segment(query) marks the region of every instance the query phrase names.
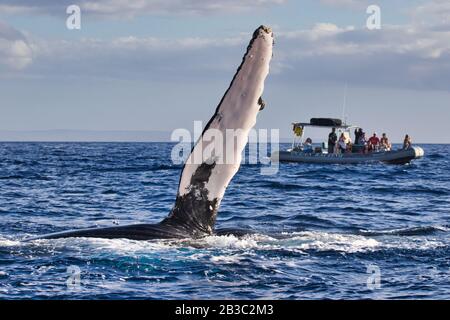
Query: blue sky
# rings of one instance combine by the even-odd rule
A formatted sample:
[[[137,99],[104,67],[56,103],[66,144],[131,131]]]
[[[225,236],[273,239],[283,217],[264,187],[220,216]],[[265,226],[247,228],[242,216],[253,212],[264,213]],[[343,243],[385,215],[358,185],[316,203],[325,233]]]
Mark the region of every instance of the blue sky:
[[[445,0],[413,1],[400,0],[382,1],[330,0],[306,1],[261,0],[257,1],[236,0],[144,0],[136,2],[117,0],[59,0],[1,0],[0,8],[0,130],[47,130],[62,129],[85,130],[147,130],[170,131],[176,128],[192,128],[194,119],[208,121],[237,68],[254,29],[262,24],[273,26],[275,37],[274,57],[264,96],[268,107],[259,115],[258,128],[279,128],[283,137],[289,136],[291,121],[304,121],[314,116],[341,116],[345,85],[348,84],[347,103],[347,120],[365,127],[366,131],[388,132],[393,140],[399,141],[406,132],[416,141],[450,143],[450,134],[447,129],[450,118],[450,2]],[[81,30],[67,30],[65,8],[70,4],[78,4],[82,9]],[[370,3],[381,6],[381,30],[366,29],[366,8]]]

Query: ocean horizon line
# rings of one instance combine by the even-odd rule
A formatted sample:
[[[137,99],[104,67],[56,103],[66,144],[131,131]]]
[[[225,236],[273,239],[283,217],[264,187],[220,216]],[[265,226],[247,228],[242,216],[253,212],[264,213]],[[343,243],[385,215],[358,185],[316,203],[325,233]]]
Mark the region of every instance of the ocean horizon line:
[[[157,142],[166,143],[177,143],[180,141],[174,141],[170,139],[171,135],[171,131],[155,130],[89,130],[67,129],[51,129],[47,130],[0,130],[0,142],[5,143],[22,142],[26,143],[37,142],[81,143],[85,142],[100,143],[153,143]],[[433,142],[415,141],[414,144],[438,144],[445,145],[450,144],[450,142]],[[292,137],[281,137],[279,143],[292,143]],[[402,144],[402,141],[394,141],[393,144]],[[317,137],[313,137],[313,140],[322,140]]]
[[[96,140],[2,140],[0,137],[0,143],[169,143],[176,144],[181,141],[161,140],[163,141],[155,140]],[[414,145],[450,145],[450,142],[446,143],[447,142],[415,142]],[[282,140],[279,144],[287,144],[292,143],[292,141]],[[392,142],[393,145],[401,145],[403,142]]]

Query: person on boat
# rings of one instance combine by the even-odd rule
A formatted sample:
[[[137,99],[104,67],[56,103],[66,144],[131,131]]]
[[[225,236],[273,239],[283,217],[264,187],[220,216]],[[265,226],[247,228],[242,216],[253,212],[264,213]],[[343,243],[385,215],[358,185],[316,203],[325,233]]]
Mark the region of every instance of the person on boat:
[[[372,137],[368,140],[369,147],[369,151],[373,151],[378,149],[380,144],[380,140],[377,136],[377,133],[374,133]]]
[[[337,136],[336,132],[336,128],[332,128],[332,132],[329,134],[328,141],[328,153],[331,154],[335,152],[336,143],[338,139]]]
[[[352,153],[353,147],[353,143],[351,139],[352,138],[348,138],[346,142],[347,144],[347,152]]]
[[[406,150],[410,148],[411,148],[412,144],[411,138],[410,138],[408,134],[405,137],[403,145],[403,149]]]
[[[390,151],[392,146],[385,132],[384,134],[383,132],[382,137],[380,140],[380,146],[382,150],[386,151]]]
[[[347,140],[344,134],[345,133],[342,133],[339,139],[338,144],[338,148],[341,154],[342,153],[346,153],[348,148]]]
[[[356,141],[357,149],[358,152],[367,153],[368,151],[368,145],[365,132],[364,133],[361,129],[361,133],[359,135],[359,139]]]
[[[313,152],[312,140],[311,138],[307,138],[305,141],[304,146],[304,152],[311,153]]]
[[[364,133],[362,128],[357,128],[359,129],[355,129],[354,136],[355,134],[355,143],[359,145],[360,144],[359,142],[361,138]]]
[[[361,132],[359,136],[359,139],[357,140],[357,144],[363,146],[365,146],[367,143],[366,135],[365,132]]]

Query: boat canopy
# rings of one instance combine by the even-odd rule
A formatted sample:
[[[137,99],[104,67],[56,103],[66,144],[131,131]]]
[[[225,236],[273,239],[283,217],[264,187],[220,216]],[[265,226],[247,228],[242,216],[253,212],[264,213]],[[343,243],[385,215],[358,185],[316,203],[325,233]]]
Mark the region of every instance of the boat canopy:
[[[292,123],[292,125],[302,127],[313,127],[330,128],[343,129],[358,128],[358,126],[350,125],[331,126],[317,125],[313,125],[309,123]]]
[[[300,127],[324,127],[329,128],[344,129],[355,128],[358,126],[348,125],[343,123],[342,120],[338,119],[326,118],[312,118],[309,123],[304,123],[300,122],[291,124],[295,127],[293,128]]]

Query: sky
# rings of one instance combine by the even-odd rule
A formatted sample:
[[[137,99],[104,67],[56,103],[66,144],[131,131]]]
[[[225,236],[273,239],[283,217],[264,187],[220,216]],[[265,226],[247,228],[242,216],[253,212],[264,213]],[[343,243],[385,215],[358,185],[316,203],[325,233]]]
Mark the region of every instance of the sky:
[[[266,108],[258,116],[257,128],[279,128],[281,137],[290,137],[292,122],[308,121],[312,117],[342,117],[345,99],[345,117],[348,123],[359,125],[367,132],[387,132],[392,141],[401,141],[407,132],[416,143],[450,143],[450,1],[446,0],[314,0],[295,1],[285,0],[135,0],[0,0],[0,140],[24,137],[18,132],[29,131],[38,136],[40,131],[46,131],[45,139],[65,132],[84,131],[83,139],[94,139],[95,131],[103,131],[103,138],[114,140],[116,131],[140,132],[145,131],[170,132],[178,127],[192,130],[195,119],[208,122],[240,63],[253,31],[261,24],[272,26],[275,38],[274,55],[264,93]],[[81,7],[81,30],[71,30],[66,27],[66,7],[73,4]],[[374,4],[381,8],[381,29],[369,30],[366,24],[368,18],[367,7]]]

